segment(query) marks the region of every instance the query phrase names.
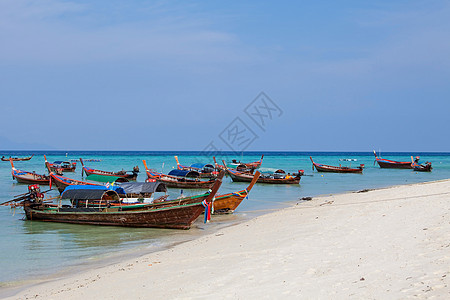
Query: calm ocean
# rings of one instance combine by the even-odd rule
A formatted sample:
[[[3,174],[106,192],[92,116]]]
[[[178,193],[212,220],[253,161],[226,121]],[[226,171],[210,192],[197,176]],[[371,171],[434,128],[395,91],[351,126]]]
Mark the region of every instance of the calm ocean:
[[[303,197],[412,183],[450,178],[450,153],[382,153],[382,157],[394,160],[409,161],[411,155],[421,155],[421,162],[432,161],[434,170],[430,173],[418,173],[411,170],[402,170],[380,169],[374,162],[373,153],[349,152],[265,152],[262,170],[282,169],[292,173],[302,168],[306,172],[299,185],[256,185],[250,194],[249,199],[243,202],[234,215],[214,216],[209,224],[203,224],[200,217],[190,231],[92,226],[25,221],[22,209],[13,210],[8,207],[0,207],[0,252],[2,256],[0,263],[0,289],[62,275],[96,265],[103,265],[138,254],[158,250],[214,231],[222,227],[249,219],[260,214],[291,205]],[[137,180],[142,182],[146,178],[142,160],[147,160],[148,167],[167,172],[176,166],[173,155],[178,155],[181,164],[189,165],[195,162],[212,163],[212,158],[203,156],[200,152],[71,152],[54,151],[14,152],[0,151],[0,156],[27,156],[34,152],[35,156],[30,161],[15,162],[16,168],[39,173],[45,173],[43,154],[46,154],[49,161],[75,159],[100,159],[100,162],[86,162],[87,166],[108,171],[128,170],[137,165],[142,170]],[[352,165],[365,164],[364,174],[346,174],[318,173],[311,170],[310,154],[318,163],[336,165],[340,163],[339,159],[348,158],[358,159]],[[17,183],[12,179],[10,162],[0,162],[0,202],[4,202],[27,190],[27,185]],[[232,183],[230,178],[226,178],[219,192],[221,194],[246,188],[246,183]],[[228,153],[229,157],[247,162],[258,161],[262,152],[245,152],[237,157]],[[76,173],[64,173],[68,177],[81,180],[81,167],[78,162]],[[170,193],[174,198],[180,194],[180,190],[172,189]],[[200,193],[200,191],[185,191],[184,194]],[[48,195],[58,195],[55,190]]]

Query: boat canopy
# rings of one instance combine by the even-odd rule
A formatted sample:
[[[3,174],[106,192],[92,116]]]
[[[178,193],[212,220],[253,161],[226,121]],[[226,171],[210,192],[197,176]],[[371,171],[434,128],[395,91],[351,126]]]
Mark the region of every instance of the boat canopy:
[[[167,190],[166,185],[163,183],[157,181],[155,182],[131,182],[117,183],[117,185],[121,187],[125,192],[127,194],[142,194],[149,193],[162,192],[166,192]]]
[[[195,163],[191,165],[190,168],[201,169],[214,169],[214,166],[210,164]]]
[[[108,188],[105,186],[81,185],[71,185],[66,187],[61,196],[62,199],[81,200],[120,200],[119,194],[125,194],[123,187],[115,186]]]
[[[196,171],[190,170],[182,170],[174,169],[169,172],[168,175],[180,177],[186,177],[197,178],[201,175]]]
[[[241,171],[243,171],[249,169],[245,164],[240,164],[236,166],[236,170]]]

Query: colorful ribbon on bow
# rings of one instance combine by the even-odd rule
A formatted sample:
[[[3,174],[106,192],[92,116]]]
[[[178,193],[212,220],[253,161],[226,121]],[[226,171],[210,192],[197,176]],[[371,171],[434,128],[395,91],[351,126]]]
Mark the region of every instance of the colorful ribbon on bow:
[[[210,220],[211,216],[211,203],[209,203],[205,200],[203,200],[202,203],[203,207],[205,207],[205,214],[204,223],[205,223]]]

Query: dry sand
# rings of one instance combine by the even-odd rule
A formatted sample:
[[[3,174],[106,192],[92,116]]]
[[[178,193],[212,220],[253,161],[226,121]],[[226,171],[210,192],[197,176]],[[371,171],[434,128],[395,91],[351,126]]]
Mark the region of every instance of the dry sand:
[[[210,299],[300,298],[343,299],[347,298],[370,299],[429,298],[450,299],[450,179],[436,182],[394,187],[361,193],[351,193],[315,198],[311,201],[259,217],[242,224],[223,229],[211,235],[178,245],[168,250],[150,254],[118,264],[92,270],[63,279],[35,286],[21,292],[11,299]]]

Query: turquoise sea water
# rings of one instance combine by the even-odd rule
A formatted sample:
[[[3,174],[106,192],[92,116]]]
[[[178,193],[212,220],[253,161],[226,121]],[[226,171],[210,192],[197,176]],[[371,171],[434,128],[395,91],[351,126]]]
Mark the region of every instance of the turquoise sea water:
[[[412,183],[450,178],[450,153],[382,153],[382,157],[394,160],[409,161],[411,155],[421,155],[421,162],[432,161],[434,169],[431,173],[418,173],[411,170],[401,170],[381,169],[375,164],[373,153],[347,152],[338,153],[316,152],[265,152],[262,170],[282,169],[291,173],[303,168],[305,173],[299,185],[265,185],[257,184],[252,191],[248,200],[243,202],[234,215],[214,216],[210,223],[203,225],[201,217],[189,231],[91,226],[25,221],[23,211],[19,209],[12,210],[8,207],[0,207],[0,252],[2,256],[0,263],[0,292],[7,287],[64,274],[97,264],[101,265],[141,253],[153,251],[212,232],[218,228],[246,220],[260,214],[291,205],[303,197]],[[43,154],[47,154],[48,161],[84,158],[100,159],[100,162],[85,162],[87,166],[103,170],[116,171],[123,169],[130,170],[137,164],[141,170],[137,181],[142,181],[146,179],[142,158],[146,160],[149,167],[166,173],[176,166],[173,155],[178,155],[181,164],[188,165],[197,162],[212,163],[212,158],[203,156],[201,152],[68,152],[46,152],[0,151],[0,156],[27,156],[33,153],[36,155],[29,161],[15,163],[16,168],[39,173],[45,173]],[[346,174],[318,173],[311,170],[310,154],[319,163],[335,165],[348,163],[338,161],[343,158],[354,158],[358,160],[351,165],[365,164],[364,174]],[[12,180],[10,162],[0,162],[0,202],[4,202],[19,194],[26,192],[27,185],[19,184]],[[247,183],[232,183],[230,178],[226,178],[219,192],[220,194],[245,189]],[[258,161],[262,153],[258,152],[247,152],[237,156],[229,152],[226,159],[235,158],[247,162]],[[81,167],[78,162],[76,173],[64,173],[68,177],[81,180]],[[175,198],[180,194],[180,190],[171,189],[169,193]],[[184,190],[184,194],[199,194],[199,190],[194,191]],[[48,195],[58,195],[55,189]]]

